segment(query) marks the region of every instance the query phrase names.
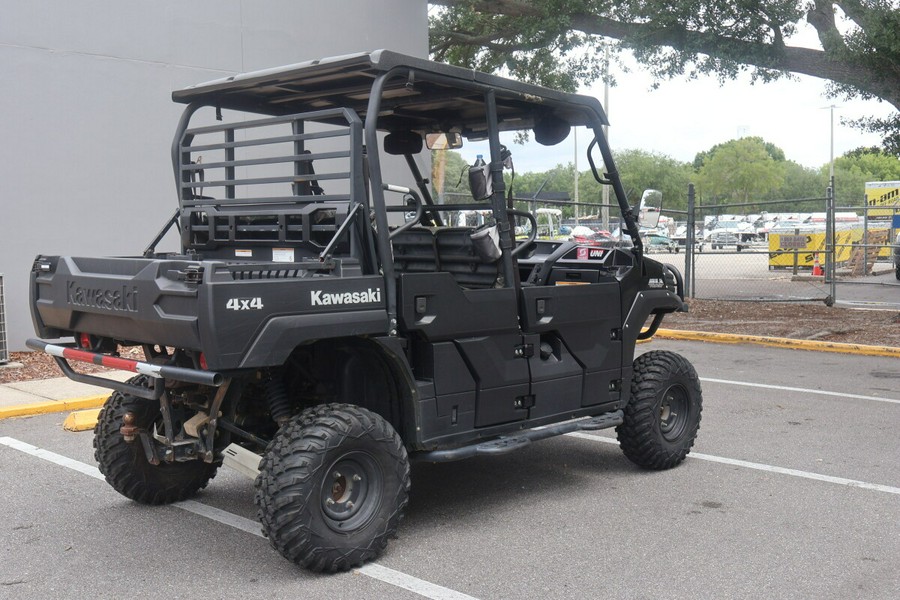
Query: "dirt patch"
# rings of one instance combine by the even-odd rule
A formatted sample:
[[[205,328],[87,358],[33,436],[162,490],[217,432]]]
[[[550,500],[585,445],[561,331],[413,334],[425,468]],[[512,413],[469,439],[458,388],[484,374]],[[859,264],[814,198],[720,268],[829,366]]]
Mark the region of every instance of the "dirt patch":
[[[764,303],[691,300],[689,312],[667,315],[662,324],[662,328],[711,332],[730,333],[861,344],[900,347],[900,311],[851,309],[804,303]],[[53,359],[45,354],[34,353],[11,353],[11,361],[24,364],[19,368],[0,368],[0,384],[62,376]],[[101,367],[83,364],[78,367],[79,371],[91,373],[107,370]],[[122,353],[125,357],[142,359],[140,351],[131,349]]]
[[[23,366],[0,366],[0,384],[51,378],[64,376],[52,356],[40,352],[10,352],[10,363],[18,363]],[[78,372],[90,374],[107,371],[110,369],[87,363],[70,363]],[[136,348],[122,349],[121,357],[138,360],[143,360],[143,352]]]
[[[823,304],[736,302],[691,300],[689,312],[667,315],[661,327],[673,329],[742,334],[872,345],[900,347],[900,310],[875,310],[828,307]]]

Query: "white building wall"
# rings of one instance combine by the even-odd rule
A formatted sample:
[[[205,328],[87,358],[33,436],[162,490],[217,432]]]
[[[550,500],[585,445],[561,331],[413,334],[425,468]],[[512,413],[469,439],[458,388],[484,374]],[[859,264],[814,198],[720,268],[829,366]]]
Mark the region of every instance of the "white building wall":
[[[170,156],[170,143],[183,106],[171,103],[170,92],[185,86],[242,72],[341,54],[385,48],[422,57],[427,55],[427,0],[333,0],[327,3],[307,0],[31,0],[27,2],[5,2],[0,27],[0,271],[4,276],[10,350],[24,350],[24,339],[34,335],[28,307],[28,274],[36,254],[107,255],[138,255],[177,206]],[[171,240],[160,248],[173,250],[175,243]]]

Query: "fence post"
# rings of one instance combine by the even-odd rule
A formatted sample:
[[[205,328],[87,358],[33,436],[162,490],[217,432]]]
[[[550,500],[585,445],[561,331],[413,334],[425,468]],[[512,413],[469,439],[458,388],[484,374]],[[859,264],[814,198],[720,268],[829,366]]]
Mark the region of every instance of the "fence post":
[[[685,246],[684,290],[685,296],[693,298],[693,287],[692,283],[694,248],[695,226],[695,188],[693,183],[689,183],[688,187],[687,206],[687,216]]]
[[[793,258],[793,264],[792,275],[796,277],[798,275],[799,253],[800,250],[795,243],[794,245]],[[798,237],[800,232],[799,228],[794,228],[794,238]]]
[[[826,261],[825,272],[826,282],[830,284],[829,296],[826,300],[826,305],[831,306],[836,302],[836,214],[834,192],[834,175],[830,180],[830,184],[826,191]]]

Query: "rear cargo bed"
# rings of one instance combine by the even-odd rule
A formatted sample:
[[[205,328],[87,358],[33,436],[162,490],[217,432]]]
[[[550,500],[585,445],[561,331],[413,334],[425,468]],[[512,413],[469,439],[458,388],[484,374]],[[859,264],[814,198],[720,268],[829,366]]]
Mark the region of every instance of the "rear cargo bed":
[[[186,280],[190,273],[198,273],[203,265],[197,261],[135,258],[95,258],[52,256],[40,256],[35,262],[31,283],[32,311],[39,335],[44,338],[60,338],[75,332],[86,332],[123,341],[157,344],[193,349],[200,349],[198,318],[198,284]]]

